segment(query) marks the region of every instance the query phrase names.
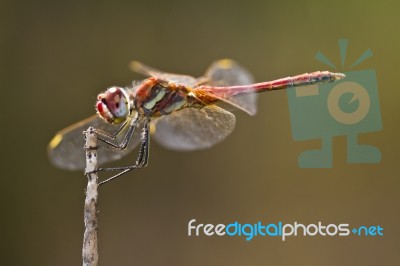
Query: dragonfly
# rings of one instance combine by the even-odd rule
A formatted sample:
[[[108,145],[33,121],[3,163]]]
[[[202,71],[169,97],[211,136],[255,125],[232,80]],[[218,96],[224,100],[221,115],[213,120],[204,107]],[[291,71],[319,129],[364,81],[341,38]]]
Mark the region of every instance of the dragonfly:
[[[256,100],[258,93],[288,88],[333,82],[344,78],[345,74],[326,71],[318,71],[270,81],[255,83],[252,76],[246,69],[236,62],[230,59],[224,59],[213,62],[203,76],[198,78],[190,76],[163,72],[135,61],[130,64],[132,70],[149,77],[141,81],[135,81],[130,86],[124,87],[113,86],[98,95],[95,107],[97,114],[70,126],[56,133],[48,146],[48,152],[51,162],[56,166],[63,169],[76,170],[85,168],[84,137],[82,132],[90,127],[94,127],[98,139],[105,145],[98,148],[98,160],[100,164],[120,159],[139,146],[136,161],[133,165],[121,167],[99,168],[95,171],[118,171],[115,175],[99,183],[103,184],[132,170],[143,168],[148,164],[150,141],[150,135],[160,144],[168,149],[184,151],[190,151],[208,148],[224,140],[234,129],[236,121],[235,116],[231,111],[238,109],[254,116],[257,110]]]

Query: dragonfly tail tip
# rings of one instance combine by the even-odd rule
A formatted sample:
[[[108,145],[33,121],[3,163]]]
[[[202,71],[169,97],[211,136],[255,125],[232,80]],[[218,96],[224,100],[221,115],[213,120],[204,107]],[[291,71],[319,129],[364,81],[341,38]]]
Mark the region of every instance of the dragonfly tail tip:
[[[345,74],[341,73],[333,73],[334,80],[340,80],[345,78],[347,76]]]

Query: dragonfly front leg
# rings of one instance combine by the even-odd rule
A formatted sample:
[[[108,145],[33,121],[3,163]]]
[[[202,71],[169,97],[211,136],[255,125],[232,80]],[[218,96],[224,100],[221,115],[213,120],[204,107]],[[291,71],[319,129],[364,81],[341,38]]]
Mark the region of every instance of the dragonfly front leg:
[[[94,130],[96,131],[98,140],[99,140],[107,144],[108,146],[102,148],[106,148],[115,150],[119,151],[125,149],[128,145],[132,137],[138,123],[140,119],[138,114],[136,114],[134,118],[132,118],[129,122],[129,127],[121,143],[117,144],[116,144],[112,141],[116,139],[116,138],[127,125],[128,122],[125,122],[117,131],[112,134],[110,134],[101,130]]]
[[[101,136],[110,140],[115,140],[121,132],[127,125],[129,121],[127,119],[115,132],[111,133],[104,131],[100,129],[95,128],[95,133],[96,131],[97,136]]]
[[[147,118],[144,124],[143,131],[141,135],[141,143],[137,159],[135,165],[123,167],[103,168],[101,168],[97,169],[97,173],[99,171],[120,171],[119,173],[99,183],[99,185],[103,184],[112,180],[130,171],[135,169],[139,169],[144,167],[147,166],[148,162],[149,155],[150,137],[150,118]]]

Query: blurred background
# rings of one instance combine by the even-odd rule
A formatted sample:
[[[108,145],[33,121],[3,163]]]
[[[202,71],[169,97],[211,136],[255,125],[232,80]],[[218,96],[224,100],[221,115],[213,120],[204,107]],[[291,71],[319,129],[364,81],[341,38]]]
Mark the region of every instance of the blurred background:
[[[146,169],[131,173],[100,188],[99,204],[99,249],[101,265],[392,265],[400,259],[400,194],[398,158],[400,147],[398,135],[400,114],[398,81],[400,36],[398,32],[400,3],[396,1],[375,2],[369,1],[225,1],[0,1],[0,62],[1,110],[0,114],[2,146],[1,165],[1,265],[80,265],[83,231],[83,206],[86,178],[82,172],[70,172],[54,168],[47,159],[46,146],[58,130],[93,114],[96,95],[111,85],[123,86],[143,77],[130,71],[127,65],[133,59],[166,71],[201,76],[210,63],[219,58],[233,58],[247,68],[259,82],[311,71],[332,69],[313,58],[319,49],[336,64],[340,65],[338,38],[348,38],[347,62],[353,62],[369,47],[374,55],[353,70],[374,69],[377,74],[383,130],[359,135],[359,142],[377,146],[382,152],[381,164],[348,164],[346,160],[346,137],[336,137],[333,141],[333,167],[326,169],[304,169],[298,167],[297,156],[305,150],[320,147],[320,140],[295,142],[292,137],[287,93],[283,91],[260,94],[258,113],[254,118],[238,111],[236,129],[225,141],[208,150],[186,153],[170,151],[152,142],[150,164]],[[262,222],[345,223],[352,225],[379,225],[384,227],[384,237],[293,237],[282,243],[280,238],[258,237],[247,243],[243,237],[187,237],[187,223],[196,218],[198,223]],[[133,162],[137,155],[133,154],[111,165],[126,165]]]

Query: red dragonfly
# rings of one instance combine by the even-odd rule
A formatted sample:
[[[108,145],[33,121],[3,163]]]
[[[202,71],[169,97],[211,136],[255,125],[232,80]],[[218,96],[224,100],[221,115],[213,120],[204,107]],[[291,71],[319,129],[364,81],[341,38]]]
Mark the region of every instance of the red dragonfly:
[[[58,132],[49,144],[48,149],[49,156],[54,165],[58,167],[72,170],[85,168],[85,160],[83,147],[84,141],[82,132],[92,125],[96,130],[97,138],[110,148],[98,149],[98,160],[100,164],[119,159],[140,144],[139,153],[135,164],[127,167],[100,168],[96,171],[120,171],[116,175],[100,183],[104,183],[131,170],[141,168],[147,165],[149,154],[150,132],[158,143],[170,149],[187,151],[208,148],[226,138],[233,130],[235,126],[235,116],[228,110],[239,109],[253,116],[256,112],[256,93],[293,87],[332,82],[344,78],[344,74],[325,71],[299,75],[266,82],[254,83],[251,74],[241,66],[232,60],[226,59],[214,62],[208,69],[203,77],[197,78],[185,75],[181,75],[162,72],[137,62],[131,63],[131,68],[137,72],[150,77],[140,82],[134,82],[131,87],[124,88],[115,86],[98,95],[96,105],[97,114],[62,130]],[[142,130],[141,135],[136,129]]]

